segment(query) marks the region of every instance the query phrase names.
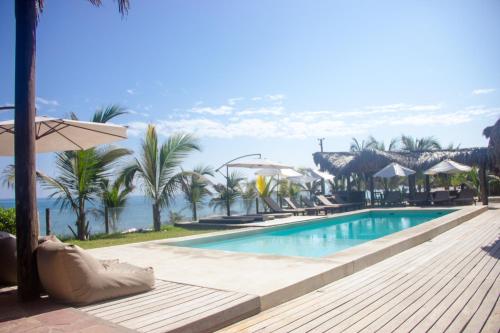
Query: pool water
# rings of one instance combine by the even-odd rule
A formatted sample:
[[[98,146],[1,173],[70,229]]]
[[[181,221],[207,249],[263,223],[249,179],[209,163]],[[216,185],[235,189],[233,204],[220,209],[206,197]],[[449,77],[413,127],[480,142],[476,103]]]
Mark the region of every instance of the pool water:
[[[314,257],[321,257],[339,251],[409,228],[450,213],[452,210],[406,211],[374,211],[304,223],[279,227],[252,233],[228,236],[224,239],[201,239],[183,242],[177,245],[199,248],[251,253],[260,253],[291,256]]]

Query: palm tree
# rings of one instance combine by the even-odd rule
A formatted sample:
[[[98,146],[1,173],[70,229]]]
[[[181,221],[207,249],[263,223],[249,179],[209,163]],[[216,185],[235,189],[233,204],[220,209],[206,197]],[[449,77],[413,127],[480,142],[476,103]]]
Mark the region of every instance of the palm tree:
[[[35,68],[36,52],[36,31],[39,13],[43,10],[45,0],[16,0],[15,5],[16,28],[15,75],[15,160],[23,163],[15,163],[16,220],[19,282],[18,280],[18,294],[21,300],[31,300],[39,297],[38,284],[35,266],[34,255],[38,240],[38,224],[36,204],[36,184],[35,135],[35,92],[36,72]],[[117,0],[119,12],[123,15],[127,13],[129,6],[129,0]],[[92,5],[100,6],[101,0],[88,0]]]
[[[456,150],[460,149],[461,144],[460,143],[455,145],[452,141],[451,144],[450,142],[446,148],[448,150]]]
[[[370,148],[385,151],[386,149],[385,143],[376,139],[372,136],[370,136],[367,141],[367,147]],[[397,150],[398,140],[397,138],[392,138],[387,148],[388,151],[392,151]]]
[[[158,138],[155,126],[150,124],[146,131],[145,137],[142,142],[140,156],[132,161],[129,165],[125,167],[122,173],[126,184],[131,184],[136,177],[140,182],[140,185],[144,192],[152,201],[153,219],[154,231],[160,231],[161,227],[161,209],[170,205],[174,195],[180,187],[181,183],[182,173],[179,169],[183,161],[188,155],[194,151],[201,151],[197,141],[192,135],[186,134],[175,134],[169,137],[164,143],[160,144]]]
[[[101,196],[102,206],[111,210],[110,212],[111,222],[111,226],[113,230],[116,230],[117,224],[123,208],[126,204],[129,194],[133,191],[133,187],[128,186],[124,183],[123,178],[119,178],[112,182],[108,179],[103,179],[101,183]],[[103,212],[106,213],[106,210]]]
[[[244,182],[243,187],[242,185],[241,195],[247,214],[249,214],[254,201],[258,196],[257,188],[257,184],[256,180],[251,180],[253,181],[248,181]]]
[[[211,199],[209,205],[211,207],[213,207],[214,211],[223,207],[225,207],[228,201],[230,207],[241,195],[241,182],[245,179],[242,175],[236,171],[234,171],[229,174],[229,176],[227,180],[227,184],[215,184],[213,187],[216,192],[216,196]]]
[[[420,138],[416,138],[402,134],[401,139],[401,150],[409,152],[441,149],[440,143],[432,136]]]
[[[366,144],[365,141],[365,140],[360,141],[356,138],[352,138],[352,140],[350,146],[350,151],[353,152],[359,152],[369,148]]]
[[[195,221],[197,220],[197,206],[202,204],[204,201],[211,193],[208,187],[211,183],[205,176],[214,176],[214,172],[211,166],[200,166],[195,167],[192,171],[183,172],[181,178],[181,189],[186,199],[191,206],[192,212],[192,220]]]

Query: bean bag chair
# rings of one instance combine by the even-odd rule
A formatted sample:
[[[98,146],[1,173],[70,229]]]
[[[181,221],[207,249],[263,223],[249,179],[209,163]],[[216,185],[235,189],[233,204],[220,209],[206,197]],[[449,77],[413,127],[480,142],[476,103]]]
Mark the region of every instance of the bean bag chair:
[[[0,285],[10,285],[17,284],[17,272],[16,237],[10,233],[4,232],[0,232]]]
[[[114,261],[100,261],[93,257],[87,252],[77,246],[53,241],[45,241],[37,248],[37,264],[41,283],[49,296],[60,302],[75,305],[84,305],[110,299],[139,293],[151,290],[154,286],[154,276],[152,268],[141,268],[131,265]]]

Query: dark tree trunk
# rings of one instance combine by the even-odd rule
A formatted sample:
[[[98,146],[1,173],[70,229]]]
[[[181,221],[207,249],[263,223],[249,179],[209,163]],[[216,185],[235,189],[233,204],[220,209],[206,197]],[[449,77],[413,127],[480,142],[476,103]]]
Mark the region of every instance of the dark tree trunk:
[[[370,195],[371,207],[374,207],[375,203],[375,199],[374,184],[374,178],[372,174],[371,176],[369,176]]]
[[[39,282],[37,273],[35,252],[37,245],[39,231],[36,196],[36,187],[35,130],[35,71],[37,11],[35,1],[31,0],[16,0],[15,4],[16,26],[15,84],[15,187],[16,209],[17,255],[18,295],[24,301],[39,298]]]
[[[431,201],[431,190],[430,181],[430,177],[429,175],[425,175],[425,189],[427,196],[427,200],[429,204]]]
[[[487,178],[486,167],[484,163],[480,166],[478,173],[479,172],[480,189],[481,199],[483,205],[488,205],[488,182]]]
[[[413,200],[414,198],[415,200],[416,186],[416,175],[414,174],[410,175],[409,175],[408,179],[409,185],[409,198]]]
[[[196,221],[197,219],[197,209],[196,202],[193,202],[192,206],[193,214],[193,221]]]
[[[78,239],[81,240],[85,240],[86,238],[85,223],[86,225],[86,216],[84,207],[82,203],[80,203],[79,210],[77,225],[77,229]]]
[[[153,222],[154,230],[156,231],[160,231],[161,227],[161,217],[160,212],[159,205],[154,203],[152,206],[153,212]]]

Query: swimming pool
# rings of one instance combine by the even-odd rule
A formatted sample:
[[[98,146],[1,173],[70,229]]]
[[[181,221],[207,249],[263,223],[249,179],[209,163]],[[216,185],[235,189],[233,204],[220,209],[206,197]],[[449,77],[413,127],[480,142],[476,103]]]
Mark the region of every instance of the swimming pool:
[[[221,239],[208,237],[195,240],[180,242],[175,245],[205,249],[212,249],[239,252],[273,254],[277,255],[311,257],[321,257],[375,239],[409,228],[453,212],[453,210],[392,210],[390,211],[372,211],[349,215],[322,219],[317,221],[276,227],[255,232],[243,233],[225,236]]]

